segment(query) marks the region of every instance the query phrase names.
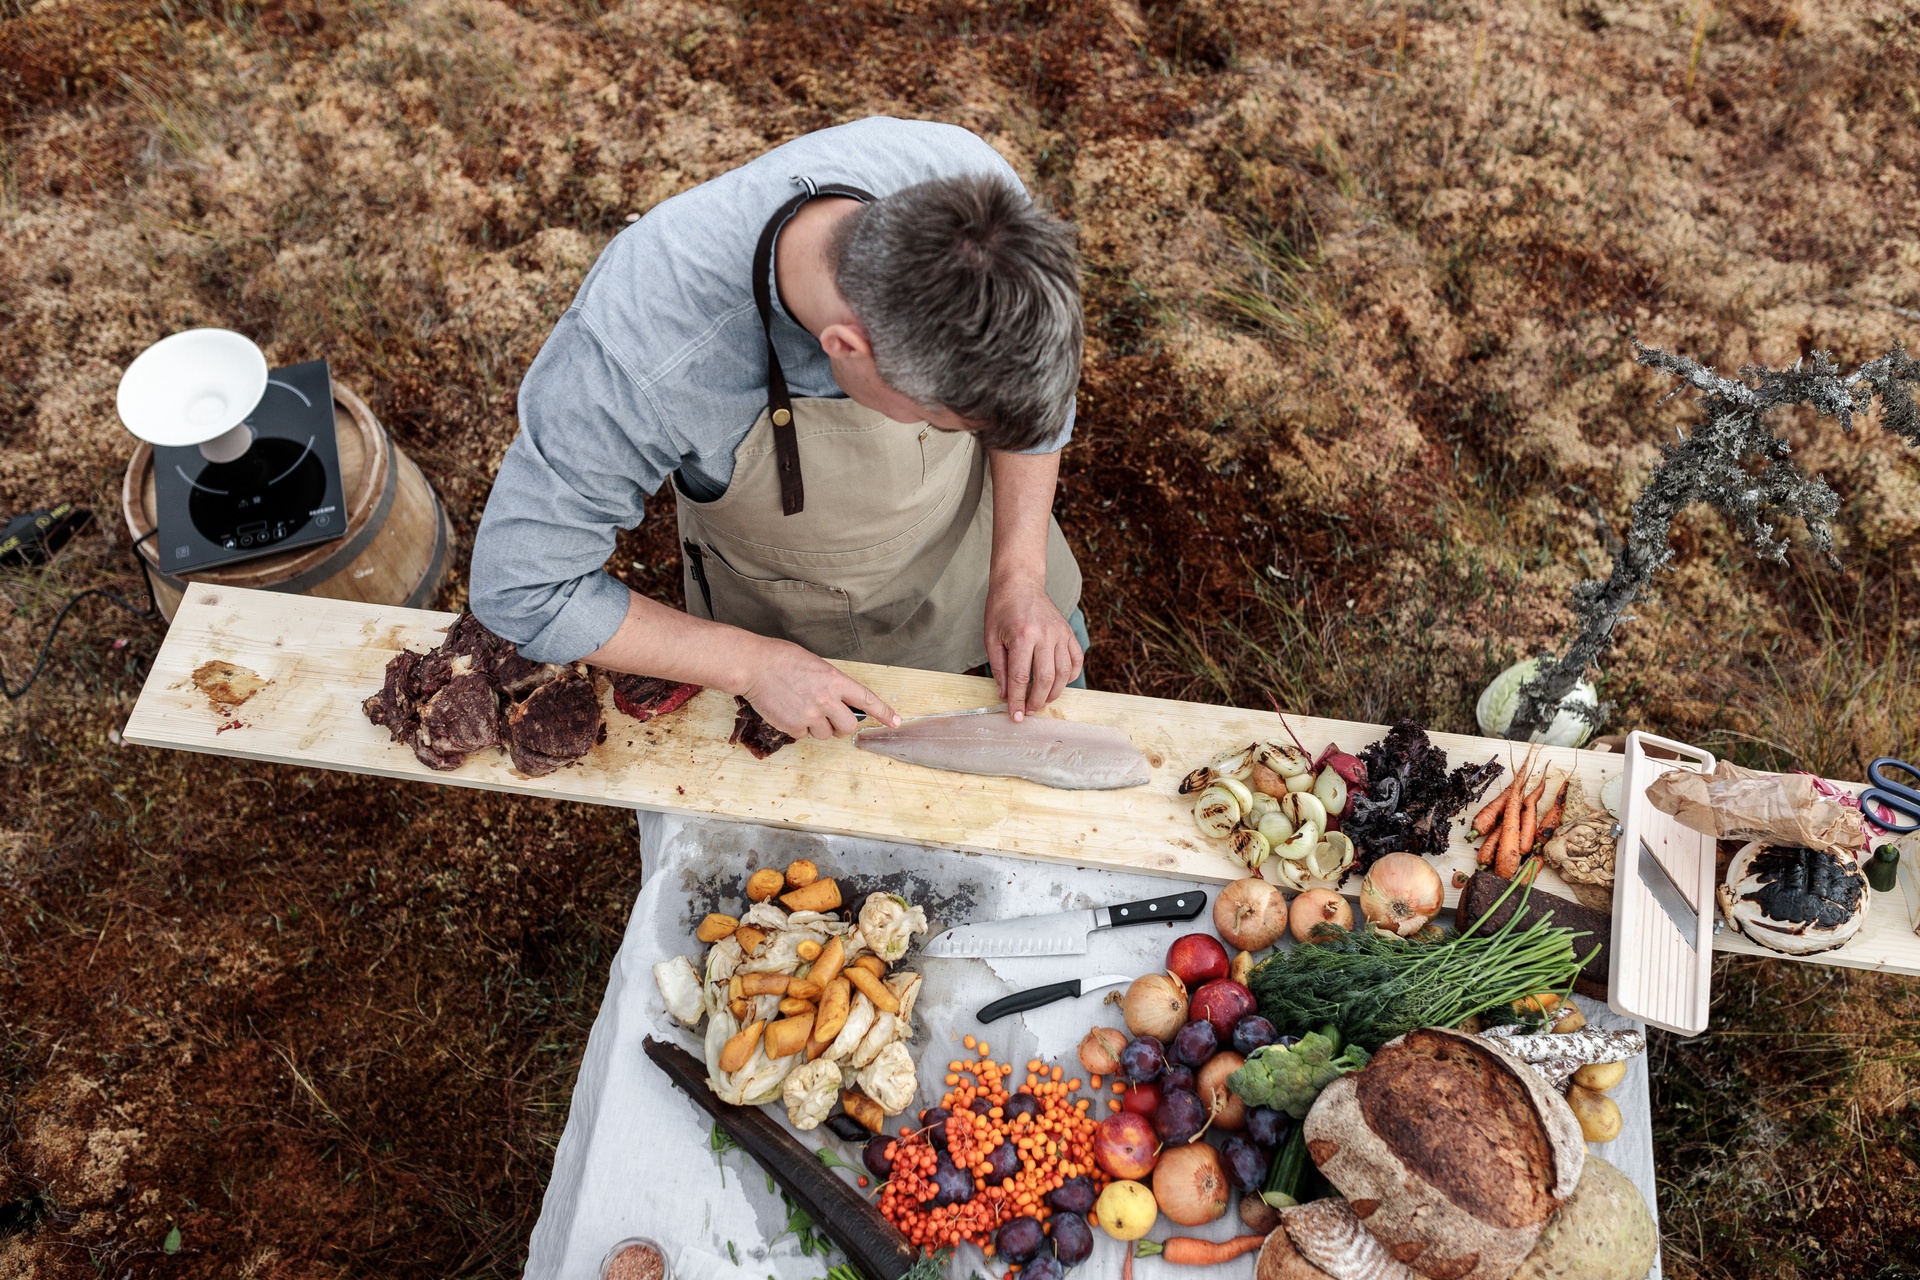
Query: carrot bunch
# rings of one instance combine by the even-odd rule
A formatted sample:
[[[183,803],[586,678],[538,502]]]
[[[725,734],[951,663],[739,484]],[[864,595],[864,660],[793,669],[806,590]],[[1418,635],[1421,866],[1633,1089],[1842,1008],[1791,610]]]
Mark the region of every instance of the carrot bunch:
[[[1072,1096],[1082,1087],[1081,1079],[1063,1079],[1063,1069],[1030,1060],[1023,1084],[1014,1085],[1014,1067],[991,1060],[989,1046],[967,1037],[967,1048],[977,1049],[979,1061],[950,1061],[941,1105],[952,1113],[944,1123],[949,1159],[975,1176],[977,1186],[971,1200],[938,1208],[923,1207],[937,1194],[933,1178],[939,1156],[924,1130],[905,1132],[888,1147],[892,1173],[880,1193],[879,1208],[911,1241],[930,1251],[969,1240],[991,1256],[996,1228],[1015,1217],[1027,1214],[1043,1221],[1053,1213],[1044,1198],[1070,1178],[1086,1174],[1099,1189],[1109,1180],[1092,1158],[1097,1122],[1088,1115],[1091,1099]],[[1012,1144],[1020,1157],[1019,1169],[1001,1185],[986,1185],[989,1153],[1005,1142]],[[1039,1102],[1039,1112],[1008,1117],[1006,1107],[1015,1093],[1029,1094]],[[972,1109],[980,1099],[988,1104],[983,1114]]]
[[[1477,854],[1478,865],[1491,866],[1496,874],[1512,879],[1519,871],[1521,860],[1552,834],[1562,816],[1564,789],[1570,773],[1566,770],[1544,766],[1536,783],[1532,770],[1538,747],[1531,745],[1521,767],[1513,772],[1512,781],[1474,817],[1469,833],[1470,840],[1485,835]]]

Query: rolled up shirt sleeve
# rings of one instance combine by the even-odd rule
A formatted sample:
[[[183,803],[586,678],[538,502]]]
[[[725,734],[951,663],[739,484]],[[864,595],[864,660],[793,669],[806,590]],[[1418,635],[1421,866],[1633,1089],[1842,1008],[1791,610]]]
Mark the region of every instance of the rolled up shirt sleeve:
[[[523,381],[519,397],[520,430],[502,462],[475,539],[470,572],[470,607],[482,623],[536,661],[571,662],[596,651],[613,636],[626,616],[630,590],[604,571],[619,529],[635,528],[644,516],[645,502],[678,464],[679,452],[650,400],[607,351],[579,313],[571,310],[558,324]]]

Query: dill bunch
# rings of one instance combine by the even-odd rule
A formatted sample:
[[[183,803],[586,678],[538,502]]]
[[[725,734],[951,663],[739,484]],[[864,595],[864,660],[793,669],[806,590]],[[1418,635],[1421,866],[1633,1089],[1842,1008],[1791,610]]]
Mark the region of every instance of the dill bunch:
[[[1499,930],[1490,933],[1450,934],[1433,941],[1405,939],[1364,928],[1344,931],[1324,926],[1316,930],[1317,942],[1282,950],[1254,969],[1248,982],[1261,1011],[1282,1033],[1299,1035],[1331,1023],[1350,1041],[1372,1052],[1399,1035],[1424,1026],[1451,1027],[1474,1015],[1544,991],[1569,992],[1578,970],[1600,950],[1597,945],[1583,957],[1576,954],[1574,941],[1589,936],[1539,919],[1525,929],[1517,927],[1523,913],[1517,910]]]

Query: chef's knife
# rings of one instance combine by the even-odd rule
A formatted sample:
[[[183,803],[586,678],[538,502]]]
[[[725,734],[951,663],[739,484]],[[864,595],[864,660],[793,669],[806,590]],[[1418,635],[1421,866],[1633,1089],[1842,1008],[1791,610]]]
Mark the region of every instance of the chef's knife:
[[[923,955],[935,957],[1006,957],[1081,954],[1088,950],[1087,936],[1093,929],[1147,923],[1160,920],[1192,920],[1206,907],[1207,893],[1196,889],[1171,896],[1103,907],[955,926],[934,937],[923,948]]]
[[[1107,976],[1084,980],[1077,979],[1012,993],[981,1008],[976,1015],[979,1023],[989,1023],[1007,1015],[1037,1008],[1064,999],[1080,997],[1083,993],[1106,987],[1131,983],[1133,978],[1125,976]]]

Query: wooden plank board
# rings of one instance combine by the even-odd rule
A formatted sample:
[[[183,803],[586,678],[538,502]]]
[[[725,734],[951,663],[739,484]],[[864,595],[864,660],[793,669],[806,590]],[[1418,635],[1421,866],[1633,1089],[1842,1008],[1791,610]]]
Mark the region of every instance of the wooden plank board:
[[[1202,838],[1176,788],[1182,775],[1217,751],[1278,733],[1275,714],[1094,691],[1069,690],[1049,712],[1124,729],[1154,765],[1148,786],[1111,792],[1065,792],[1017,780],[959,775],[912,766],[858,750],[848,740],[797,742],[762,762],[727,741],[735,711],[731,697],[709,689],[670,716],[642,724],[606,705],[607,740],[579,762],[538,779],[517,772],[501,749],[478,753],[454,772],[434,772],[362,715],[361,701],[381,687],[385,664],[403,646],[425,651],[439,642],[452,614],[195,584],[189,588],[123,734],[135,744],[691,815],[716,816],[817,832],[902,840],[967,852],[1000,853],[1219,883],[1243,874],[1218,843]],[[990,705],[996,698],[991,680],[846,662],[844,668],[909,716]],[[1881,935],[1898,922],[1878,904],[1867,934],[1828,961],[1920,973],[1920,940],[1901,927],[1912,953]],[[1334,741],[1354,751],[1381,736],[1381,725],[1288,716],[1309,751]],[[1541,754],[1581,776],[1591,797],[1622,768],[1622,756],[1546,747]],[[1507,757],[1515,743],[1435,732],[1453,761]],[[1473,853],[1460,829],[1440,866],[1450,905],[1456,898],[1451,872],[1473,868]],[[1541,885],[1566,890],[1549,872]]]

